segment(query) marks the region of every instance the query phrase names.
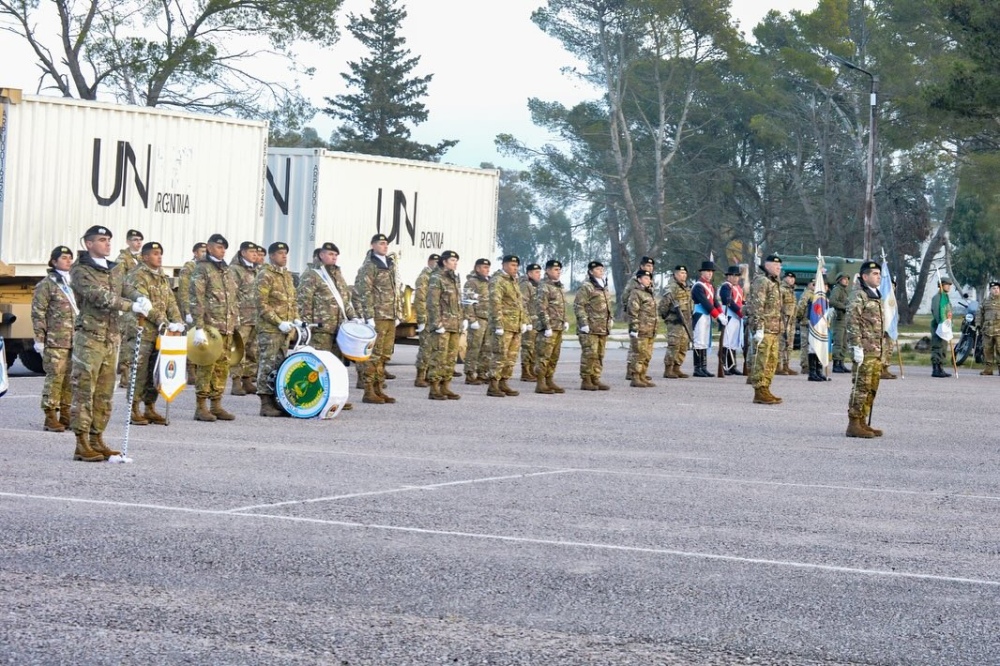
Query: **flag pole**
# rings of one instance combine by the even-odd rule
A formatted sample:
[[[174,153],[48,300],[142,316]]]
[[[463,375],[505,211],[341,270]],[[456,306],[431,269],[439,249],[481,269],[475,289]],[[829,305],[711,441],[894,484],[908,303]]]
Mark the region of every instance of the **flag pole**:
[[[897,357],[900,370],[900,380],[905,378],[900,348],[898,341],[896,345]]]

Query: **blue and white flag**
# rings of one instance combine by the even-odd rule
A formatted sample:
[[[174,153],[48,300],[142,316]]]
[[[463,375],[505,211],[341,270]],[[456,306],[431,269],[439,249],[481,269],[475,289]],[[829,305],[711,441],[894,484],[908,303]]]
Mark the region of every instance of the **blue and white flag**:
[[[883,258],[881,273],[880,292],[881,296],[883,316],[883,329],[894,342],[898,337],[898,326],[899,316],[898,307],[887,261]]]
[[[809,308],[809,353],[816,355],[822,368],[826,368],[829,364],[829,323],[827,317],[829,306],[823,273],[823,261],[820,256],[817,268],[814,291]]]
[[[6,362],[6,353],[4,340],[0,336],[0,396],[3,396],[7,391],[9,386]]]

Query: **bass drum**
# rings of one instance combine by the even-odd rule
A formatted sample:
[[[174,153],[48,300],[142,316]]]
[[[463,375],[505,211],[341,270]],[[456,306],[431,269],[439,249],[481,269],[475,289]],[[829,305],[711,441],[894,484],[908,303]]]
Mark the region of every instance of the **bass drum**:
[[[349,396],[349,380],[347,370],[341,361],[330,352],[316,350],[310,347],[302,347],[289,355],[278,369],[275,379],[275,396],[277,401],[290,416],[303,419],[318,418],[332,418],[338,415]]]

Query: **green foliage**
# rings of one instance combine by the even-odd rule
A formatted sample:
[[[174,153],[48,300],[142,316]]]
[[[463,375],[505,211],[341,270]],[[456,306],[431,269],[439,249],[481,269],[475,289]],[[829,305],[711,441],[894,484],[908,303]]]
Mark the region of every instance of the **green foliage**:
[[[395,0],[374,0],[370,16],[349,15],[348,30],[368,51],[368,56],[348,64],[350,72],[341,74],[352,92],[332,98],[324,98],[328,105],[323,112],[346,123],[337,129],[332,141],[338,150],[421,160],[438,161],[448,149],[457,144],[456,140],[443,140],[436,145],[422,144],[411,140],[410,126],[425,122],[429,114],[421,99],[426,97],[428,84],[434,75],[412,76],[420,56],[411,56],[399,31],[407,13]]]
[[[537,255],[536,230],[532,223],[535,206],[535,197],[526,182],[526,174],[513,171],[501,170],[500,179],[497,226],[497,243],[501,250],[501,254],[514,254],[519,256],[524,264]],[[483,165],[484,168],[492,168],[491,165]]]
[[[990,279],[1000,276],[1000,198],[997,194],[995,174],[1000,166],[1000,153],[988,153],[975,156],[966,170],[962,189],[956,203],[954,220],[951,226],[951,240],[955,247],[952,257],[952,264],[957,280],[979,288],[984,287]]]

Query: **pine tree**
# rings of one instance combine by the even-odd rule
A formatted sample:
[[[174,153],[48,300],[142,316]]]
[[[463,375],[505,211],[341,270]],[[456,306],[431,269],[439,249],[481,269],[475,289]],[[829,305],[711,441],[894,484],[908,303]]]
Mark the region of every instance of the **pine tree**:
[[[361,153],[431,161],[438,161],[447,150],[457,144],[457,140],[444,140],[435,145],[417,143],[410,139],[410,124],[417,125],[427,120],[428,112],[421,99],[427,95],[427,87],[433,75],[417,77],[411,74],[421,59],[405,48],[405,40],[399,33],[402,22],[407,16],[404,6],[399,6],[396,0],[373,0],[371,16],[348,15],[348,30],[368,51],[368,56],[348,64],[350,72],[341,75],[347,83],[349,93],[325,99],[329,106],[323,112],[346,123],[333,133],[331,144],[334,149]]]

